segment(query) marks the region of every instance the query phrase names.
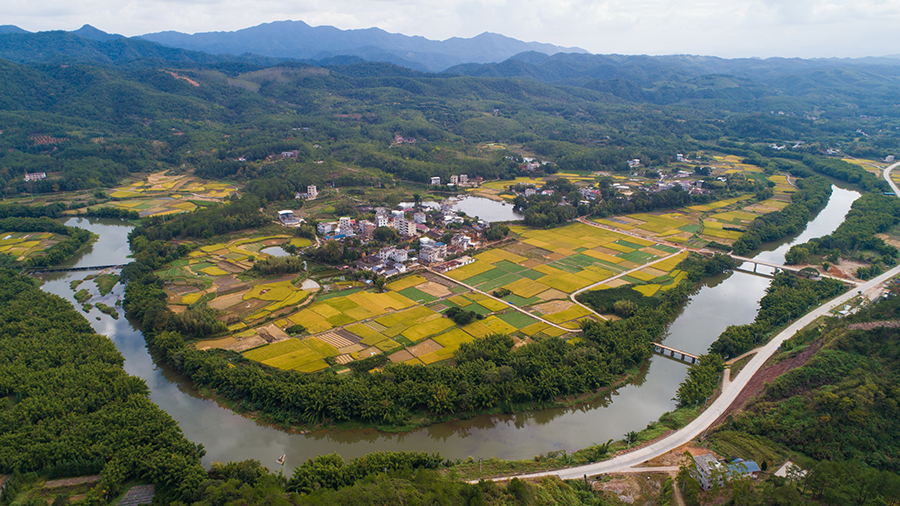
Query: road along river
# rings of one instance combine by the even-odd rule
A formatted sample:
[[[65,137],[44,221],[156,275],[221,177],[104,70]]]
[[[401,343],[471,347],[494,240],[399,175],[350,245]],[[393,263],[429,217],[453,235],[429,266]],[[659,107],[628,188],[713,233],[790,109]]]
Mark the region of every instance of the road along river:
[[[592,403],[572,408],[542,410],[503,416],[485,416],[434,425],[405,434],[386,434],[371,430],[343,431],[320,431],[308,434],[289,433],[234,413],[195,393],[190,383],[152,359],[140,332],[123,317],[115,320],[94,308],[86,315],[96,331],[111,337],[126,360],[125,370],[146,380],[153,400],[178,422],[187,437],[207,449],[204,462],[255,459],[272,468],[278,456],[286,454],[286,473],[312,456],[335,452],[349,458],[375,451],[417,451],[440,452],[445,458],[488,457],[519,459],[561,449],[572,450],[615,438],[658,419],[661,414],[674,408],[673,395],[688,370],[683,363],[659,356],[652,357],[632,383]],[[668,330],[665,344],[693,353],[701,354],[728,325],[752,322],[770,279],[762,276],[736,272],[710,279],[694,295]],[[94,248],[68,263],[76,267],[128,263],[126,238],[130,227],[114,220],[72,219],[65,224],[85,228],[101,235]],[[772,245],[760,257],[773,262],[779,261],[792,243],[827,234],[836,229],[859,193],[836,188],[827,206],[797,238]],[[75,304],[69,282],[86,277],[88,272],[44,274],[44,290],[62,296]],[[96,296],[92,301],[112,305],[122,294],[122,286],[116,286],[112,293],[101,299],[92,282],[83,282],[78,288],[89,288]]]

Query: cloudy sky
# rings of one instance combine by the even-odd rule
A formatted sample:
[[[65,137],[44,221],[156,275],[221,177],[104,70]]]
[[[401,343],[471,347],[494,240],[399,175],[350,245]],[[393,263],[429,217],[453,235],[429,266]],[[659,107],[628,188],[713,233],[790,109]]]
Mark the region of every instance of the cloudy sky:
[[[453,36],[470,37],[488,31],[524,40],[580,47],[595,53],[646,54],[695,54],[728,57],[846,57],[900,55],[900,0],[553,0],[351,0],[101,0],[43,0],[39,2],[4,0],[0,24],[13,24],[30,31],[73,30],[87,23],[107,32],[130,36],[168,30],[190,33],[235,30],[277,20],[301,20],[313,26],[330,25],[343,29],[377,27],[393,32],[442,40]]]

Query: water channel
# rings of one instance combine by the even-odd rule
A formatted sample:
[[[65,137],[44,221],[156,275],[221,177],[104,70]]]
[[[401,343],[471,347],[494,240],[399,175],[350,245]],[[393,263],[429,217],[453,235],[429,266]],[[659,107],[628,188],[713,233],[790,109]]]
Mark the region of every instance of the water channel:
[[[375,451],[398,450],[439,452],[446,458],[493,457],[508,459],[529,458],[537,454],[560,449],[572,450],[622,436],[630,430],[640,429],[674,407],[673,396],[687,369],[683,363],[659,356],[653,356],[633,383],[592,404],[566,409],[551,409],[506,416],[487,416],[430,426],[407,434],[383,434],[376,431],[323,431],[306,434],[292,434],[238,415],[194,394],[189,383],[166,367],[154,362],[139,331],[123,317],[115,320],[94,308],[86,315],[96,331],[111,338],[125,358],[125,370],[144,379],[150,388],[152,400],[173,417],[190,440],[202,444],[208,450],[203,462],[256,459],[272,469],[278,456],[286,454],[286,471],[317,455],[335,452],[349,458]],[[728,325],[750,323],[754,318],[770,279],[758,275],[734,272],[711,279],[696,292],[669,329],[665,342],[673,347],[700,354]],[[127,235],[131,227],[114,220],[73,219],[67,220],[66,225],[83,227],[101,236],[91,249],[68,263],[79,266],[119,264],[128,262]],[[835,187],[828,205],[797,238],[772,245],[757,255],[771,262],[780,262],[791,244],[830,233],[839,225],[859,193]],[[45,274],[44,290],[64,297],[76,306],[69,281],[85,278],[88,272]],[[111,304],[122,295],[123,288],[118,284],[110,295],[90,301]],[[79,287],[97,292],[93,282],[83,282]]]

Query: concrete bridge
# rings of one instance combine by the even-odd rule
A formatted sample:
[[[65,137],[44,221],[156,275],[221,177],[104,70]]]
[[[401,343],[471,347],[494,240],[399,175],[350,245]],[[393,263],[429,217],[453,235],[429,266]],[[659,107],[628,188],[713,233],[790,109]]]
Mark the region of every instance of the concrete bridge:
[[[664,356],[672,357],[691,364],[695,364],[699,360],[699,356],[692,354],[658,343],[653,342],[654,352]]]
[[[754,266],[753,273],[757,273],[757,267],[761,265],[773,268],[776,270],[783,270],[797,273],[801,272],[803,268],[794,266],[782,265],[754,259],[739,256],[732,254],[728,254],[735,260],[746,263],[752,263]],[[825,273],[818,273],[818,277],[833,279],[845,283],[858,286],[859,282],[853,280],[842,278]]]

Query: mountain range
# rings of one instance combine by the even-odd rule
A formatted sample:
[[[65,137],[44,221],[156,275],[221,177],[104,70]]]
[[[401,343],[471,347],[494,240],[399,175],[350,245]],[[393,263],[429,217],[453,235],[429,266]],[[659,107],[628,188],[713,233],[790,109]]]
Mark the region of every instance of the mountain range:
[[[156,68],[161,65],[212,67],[233,76],[274,66],[339,68],[341,75],[364,77],[408,77],[422,71],[482,78],[528,79],[556,85],[582,88],[610,95],[626,101],[665,104],[687,101],[725,101],[755,110],[761,97],[773,99],[772,109],[781,96],[806,97],[804,108],[813,109],[816,105],[842,96],[859,103],[900,104],[900,57],[894,56],[848,59],[747,58],[737,59],[687,55],[652,56],[642,55],[589,54],[580,49],[523,41],[488,33],[467,39],[456,38],[440,41],[389,33],[381,29],[342,30],[332,27],[312,27],[300,21],[279,21],[237,31],[191,34],[164,32],[131,38],[105,32],[88,25],[74,31],[48,31],[32,33],[10,25],[0,26],[0,58],[20,63],[60,64],[81,63]]]
[[[127,41],[146,41],[177,49],[231,57],[250,54],[267,58],[307,61],[319,61],[337,58],[355,57],[367,61],[377,61],[391,63],[419,71],[437,72],[452,66],[468,63],[482,64],[502,61],[522,52],[534,52],[551,55],[562,52],[571,53],[586,53],[584,49],[563,47],[539,42],[525,42],[501,35],[487,32],[471,38],[454,37],[443,41],[431,40],[424,37],[390,33],[378,28],[343,30],[330,26],[311,26],[301,21],[279,21],[230,32],[213,32],[192,34],[170,31],[147,34],[131,38],[107,33],[88,25],[71,32],[39,32],[33,35],[68,33],[89,40],[121,46]],[[25,35],[30,33],[16,26],[4,25],[0,27],[0,35]],[[10,42],[5,38],[0,41],[0,57]]]

